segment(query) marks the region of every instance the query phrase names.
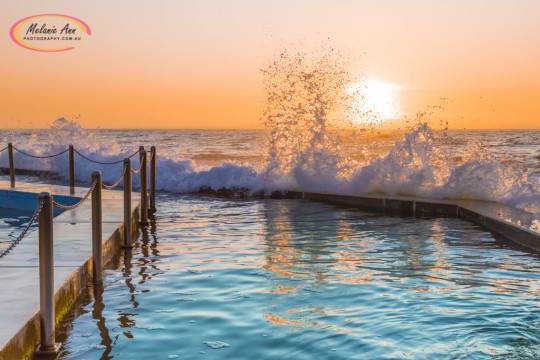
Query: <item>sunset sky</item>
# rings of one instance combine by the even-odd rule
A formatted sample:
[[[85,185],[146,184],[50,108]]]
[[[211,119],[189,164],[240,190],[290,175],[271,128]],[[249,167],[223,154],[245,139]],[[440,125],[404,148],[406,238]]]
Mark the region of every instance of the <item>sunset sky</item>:
[[[260,70],[285,48],[295,51],[304,51],[324,43],[330,44],[352,60],[351,73],[373,84],[387,84],[399,115],[381,108],[388,116],[411,117],[431,106],[441,106],[445,108],[433,116],[449,122],[450,128],[540,128],[540,0],[499,1],[495,0],[455,1],[409,0],[379,1],[243,1],[105,1],[77,2],[71,1],[4,1],[0,15],[3,33],[0,37],[1,50],[0,127],[46,127],[59,116],[68,118],[80,114],[80,122],[87,127],[118,128],[260,128],[259,115],[264,103]],[[12,25],[25,17],[45,13],[57,13],[77,17],[89,25],[93,33],[73,50],[53,53],[31,51],[14,44],[9,34]],[[388,121],[388,127],[399,126],[399,120]]]

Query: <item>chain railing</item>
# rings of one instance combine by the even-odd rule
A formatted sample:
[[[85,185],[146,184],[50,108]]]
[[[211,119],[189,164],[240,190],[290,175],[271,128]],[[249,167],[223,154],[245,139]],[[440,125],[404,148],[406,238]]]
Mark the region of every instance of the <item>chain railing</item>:
[[[113,165],[121,163],[125,160],[124,159],[108,162],[94,160],[80,152],[71,145],[66,149],[54,154],[48,155],[41,155],[31,154],[14,146],[11,142],[6,147],[0,150],[0,153],[7,149],[9,153],[9,170],[11,183],[11,187],[15,187],[15,175],[14,152],[15,151],[25,156],[40,159],[47,159],[57,157],[69,151],[69,178],[70,194],[74,195],[75,187],[75,183],[74,158],[75,154],[92,163],[103,165]],[[128,158],[131,158],[140,153],[140,149],[130,155]]]
[[[126,168],[125,165],[123,171],[121,175],[116,182],[111,185],[108,185],[104,183],[102,183],[103,188],[110,190],[111,190],[117,187],[121,181],[124,177],[126,173]]]
[[[12,146],[13,149],[22,154],[29,157],[43,159],[47,158],[51,158],[56,157],[69,151],[69,148],[60,152],[56,154],[50,155],[43,155],[45,156],[37,155],[33,155],[25,152],[19,149],[14,146]]]
[[[8,247],[0,252],[0,258],[4,257],[6,255],[12,250],[20,243],[27,233],[37,218],[41,211],[44,203],[40,201],[38,204],[38,206],[35,211],[29,222],[17,238],[13,241],[12,241]]]
[[[40,159],[51,158],[61,155],[69,151],[70,155],[70,194],[74,194],[73,188],[74,168],[73,154],[76,153],[85,159],[98,164],[106,165],[117,164],[120,162],[124,162],[124,168],[120,176],[113,184],[109,185],[102,182],[100,177],[99,186],[109,190],[115,189],[124,180],[124,229],[125,239],[123,247],[131,247],[131,238],[130,234],[131,230],[131,174],[140,174],[141,194],[141,205],[140,224],[144,226],[148,224],[148,213],[155,213],[155,184],[156,162],[156,151],[154,146],[151,147],[150,156],[150,160],[147,162],[147,154],[143,146],[129,156],[120,161],[108,162],[101,162],[93,160],[85,156],[78,151],[71,145],[66,149],[54,154],[48,155],[37,155],[31,154],[16,147],[9,143],[6,147],[0,150],[0,153],[9,149],[9,155],[11,182],[13,188],[15,184],[14,177],[14,170],[13,151],[19,152],[22,155]],[[0,259],[10,252],[21,242],[40,213],[43,204],[39,203],[30,221],[18,237],[10,243],[8,247],[0,252]],[[68,205],[62,204],[51,200],[54,207],[64,210],[72,210],[77,208],[84,204],[87,199],[95,193],[99,181],[93,180],[88,192],[76,204]],[[131,158],[138,154],[140,163],[137,170],[131,169]],[[148,194],[147,185],[148,175],[147,168],[149,162],[150,164],[150,194]]]
[[[136,170],[131,169],[131,172],[134,174],[138,174],[140,172],[143,165],[142,161],[141,161],[138,169]]]
[[[92,243],[93,281],[97,283],[102,282],[102,198],[101,193],[103,188],[111,190],[115,188],[124,180],[124,242],[121,248],[132,248],[131,231],[132,227],[131,196],[132,173],[140,173],[141,193],[141,217],[140,225],[144,226],[148,224],[148,211],[155,212],[155,191],[156,151],[153,145],[151,149],[150,164],[150,210],[148,207],[147,176],[147,154],[142,146],[130,156],[118,161],[110,162],[95,161],[82,154],[71,145],[66,149],[58,153],[50,155],[33,155],[19,149],[9,143],[7,147],[1,149],[0,153],[7,149],[9,153],[11,187],[15,187],[15,171],[13,151],[17,151],[22,155],[40,159],[52,158],[69,152],[69,160],[70,194],[74,195],[74,154],[76,153],[86,160],[100,165],[111,165],[123,162],[124,166],[122,173],[116,182],[110,185],[104,184],[102,180],[101,172],[93,171],[91,185],[87,193],[77,203],[70,205],[61,204],[53,200],[53,196],[48,193],[40,193],[38,201],[38,205],[29,222],[18,237],[4,250],[0,252],[0,259],[11,252],[24,238],[35,221],[39,218],[39,256],[40,278],[40,323],[41,343],[36,351],[37,355],[46,355],[57,354],[60,346],[55,340],[55,322],[53,240],[53,207],[65,210],[72,210],[82,206],[91,196],[92,200]],[[139,153],[140,166],[135,172],[131,167],[131,158]]]
[[[92,185],[87,193],[80,201],[75,204],[71,205],[64,205],[53,201],[53,206],[64,210],[71,210],[77,208],[83,204],[90,196],[93,192],[97,184],[97,181],[93,181]]]
[[[82,154],[71,145],[66,149],[54,154],[48,155],[41,155],[31,154],[16,147],[11,142],[7,146],[0,150],[0,153],[6,150],[9,150],[9,161],[11,182],[11,186],[15,188],[15,180],[14,151],[26,156],[40,159],[53,158],[69,152],[69,160],[70,194],[74,195],[74,154],[77,154],[86,160],[97,164],[106,165],[111,165],[124,162],[124,167],[120,176],[113,184],[109,185],[102,182],[100,186],[108,190],[115,189],[124,180],[124,202],[125,212],[124,216],[125,234],[129,234],[131,227],[131,174],[139,174],[140,178],[141,192],[141,204],[140,225],[148,225],[148,213],[155,213],[156,163],[156,147],[152,146],[150,152],[150,159],[147,161],[147,153],[143,146],[140,146],[138,150],[122,160],[109,162],[96,161]],[[53,201],[53,206],[65,210],[72,210],[82,205],[93,193],[97,185],[97,181],[93,181],[88,191],[80,201],[75,204],[67,205]],[[10,252],[24,237],[40,212],[41,206],[38,206],[31,221],[18,238],[13,241],[7,248],[0,253],[0,259]],[[139,167],[135,170],[131,168],[131,159],[139,153]],[[131,247],[131,240],[128,235],[123,247]],[[147,184],[148,176],[150,179],[150,194],[148,194]],[[148,164],[150,167],[150,172],[149,177],[147,170]]]
[[[123,159],[117,161],[109,162],[103,162],[91,159],[79,152],[78,150],[74,149],[75,153],[76,153],[84,159],[93,163],[104,165],[113,165],[118,164],[123,162]],[[136,155],[140,151],[136,151],[136,152],[129,156],[130,158]]]

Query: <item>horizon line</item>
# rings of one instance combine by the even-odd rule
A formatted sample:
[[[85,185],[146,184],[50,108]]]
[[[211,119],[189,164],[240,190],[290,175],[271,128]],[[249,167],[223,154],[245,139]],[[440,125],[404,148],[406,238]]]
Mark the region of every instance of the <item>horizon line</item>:
[[[262,131],[267,130],[271,130],[264,128],[179,128],[147,128],[143,127],[135,128],[115,128],[93,127],[85,127],[82,129],[89,130],[195,130],[199,131],[206,130],[260,130]],[[540,127],[536,128],[465,128],[452,128],[450,127],[446,130],[465,130],[474,131],[497,130],[540,130]],[[50,127],[46,128],[16,127],[9,127],[7,128],[0,128],[0,130],[50,130]],[[407,127],[400,127],[398,128],[374,128],[373,131],[407,130]],[[437,130],[444,130],[444,128],[436,127],[432,127],[432,129]],[[345,128],[339,128],[345,130],[359,130],[361,129]]]

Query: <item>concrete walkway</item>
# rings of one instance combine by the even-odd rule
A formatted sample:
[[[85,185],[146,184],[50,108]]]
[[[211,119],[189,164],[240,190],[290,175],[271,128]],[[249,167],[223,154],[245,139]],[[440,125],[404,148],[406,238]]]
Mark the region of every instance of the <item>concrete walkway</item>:
[[[39,294],[38,233],[37,228],[32,229],[13,251],[0,260],[0,352],[6,345],[36,313],[39,309]],[[66,211],[59,215],[54,217],[54,265],[55,289],[59,289],[88,259],[92,255],[91,198],[77,209]],[[103,241],[107,240],[118,228],[123,226],[123,192],[103,190],[102,194],[103,216]],[[0,189],[14,191],[38,193],[44,191],[54,194],[69,195],[69,187],[17,182],[15,188],[11,189],[8,181],[0,181]],[[77,188],[74,196],[83,197],[87,192],[89,188]],[[132,198],[132,210],[137,209],[140,203],[138,194]],[[36,200],[34,208],[38,205]]]

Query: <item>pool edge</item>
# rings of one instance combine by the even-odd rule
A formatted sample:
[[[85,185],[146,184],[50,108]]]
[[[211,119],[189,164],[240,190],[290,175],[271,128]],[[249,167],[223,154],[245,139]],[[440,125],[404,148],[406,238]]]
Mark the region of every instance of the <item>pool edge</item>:
[[[92,254],[62,285],[54,294],[55,304],[55,323],[58,324],[63,317],[70,309],[84,288],[86,288],[91,277],[92,271]],[[0,359],[21,359],[25,360],[33,358],[36,346],[40,341],[40,314],[38,310],[14,336],[6,344],[0,351]],[[102,244],[103,265],[107,265],[119,251],[124,238],[123,222]],[[139,221],[140,205],[137,205],[132,212],[132,235],[137,235],[139,231]]]
[[[533,214],[499,203],[484,201],[464,200],[428,199],[421,198],[393,196],[351,195],[322,192],[289,191],[286,195],[288,198],[305,199],[355,207],[363,209],[377,210],[395,214],[413,216],[435,216],[459,218],[467,220],[485,227],[491,231],[502,236],[511,241],[527,248],[535,252],[540,252],[540,234],[521,225],[523,218],[531,218]]]

